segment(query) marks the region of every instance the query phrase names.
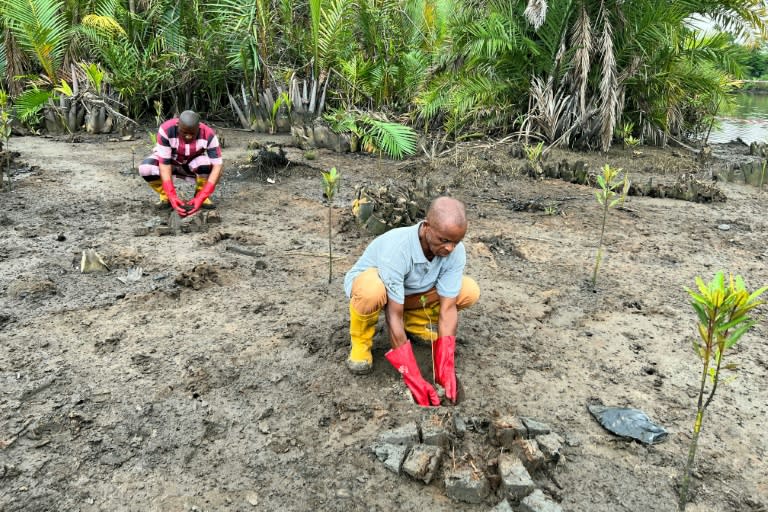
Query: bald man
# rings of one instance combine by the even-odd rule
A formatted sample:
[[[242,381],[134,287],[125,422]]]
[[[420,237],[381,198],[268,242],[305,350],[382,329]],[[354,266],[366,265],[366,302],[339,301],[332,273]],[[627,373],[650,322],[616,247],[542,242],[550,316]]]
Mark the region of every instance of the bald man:
[[[192,215],[202,208],[214,208],[210,198],[221,175],[223,163],[219,141],[214,131],[208,126],[200,121],[199,115],[195,111],[188,110],[181,113],[179,117],[164,122],[159,128],[156,139],[157,143],[151,156],[143,160],[139,168],[139,174],[160,197],[158,206],[173,208],[181,218]],[[178,198],[173,180],[174,176],[195,183],[195,195],[189,202],[183,202]]]
[[[372,344],[379,313],[384,310],[391,348],[384,356],[402,375],[416,402],[423,406],[438,406],[440,402],[434,387],[423,378],[414,357],[410,339],[432,343],[435,382],[443,386],[447,398],[455,404],[457,394],[454,362],[455,340],[458,324],[458,311],[471,306],[479,299],[479,287],[474,280],[463,275],[466,259],[463,241],[467,228],[465,207],[459,200],[442,196],[432,202],[425,220],[413,226],[393,229],[373,240],[345,277],[345,292],[349,299],[351,350],[346,364],[352,374],[365,374],[372,370]]]

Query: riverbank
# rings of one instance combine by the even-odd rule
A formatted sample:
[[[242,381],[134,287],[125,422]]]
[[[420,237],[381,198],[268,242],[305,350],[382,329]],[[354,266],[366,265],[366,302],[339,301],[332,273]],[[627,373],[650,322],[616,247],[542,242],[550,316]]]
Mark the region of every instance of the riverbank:
[[[442,471],[430,485],[390,472],[370,449],[381,431],[421,420],[424,411],[410,403],[399,376],[386,361],[387,336],[382,322],[375,337],[373,374],[353,378],[343,365],[348,351],[347,304],[341,286],[342,277],[372,238],[352,221],[350,206],[358,186],[414,185],[423,179],[466,202],[468,208],[467,271],[481,285],[481,302],[461,314],[456,363],[466,397],[457,407],[439,411],[482,420],[512,413],[545,422],[564,438],[563,459],[551,476],[539,475],[536,483],[567,511],[675,510],[677,488],[690,440],[700,366],[690,346],[696,318],[684,289],[722,269],[743,275],[750,289],[767,284],[765,192],[742,184],[717,183],[727,201],[707,204],[635,196],[609,214],[604,256],[596,289],[590,283],[602,215],[589,186],[522,175],[523,160],[510,156],[511,146],[488,143],[467,144],[441,157],[398,162],[318,150],[311,161],[287,139],[224,129],[226,173],[216,192],[219,222],[169,229],[167,216],[150,207],[156,197],[131,168],[146,149],[143,142],[83,137],[79,143],[35,137],[12,138],[11,146],[26,164],[0,212],[0,382],[0,510],[73,510],[230,511],[241,510],[488,510],[502,500],[497,490],[480,504],[454,503],[446,497]],[[759,323],[732,352],[738,376],[718,389],[702,430],[689,511],[768,509],[768,442],[765,436],[768,326]],[[592,170],[609,163],[630,173],[631,180],[673,180],[683,174],[706,180],[723,159],[703,163],[683,150],[613,148],[608,154],[551,151],[549,162],[583,159]],[[666,442],[649,447],[608,434],[589,413],[586,405],[597,398],[605,404],[639,408],[670,432]],[[469,441],[454,437],[443,468],[466,467],[490,474],[498,448],[475,450]],[[320,172],[335,166],[342,173],[342,186],[332,211],[334,255],[333,281],[328,284],[328,206],[323,202]],[[269,145],[282,144],[290,164],[275,168],[253,165],[252,140]],[[106,273],[82,274],[79,267],[83,250],[94,248],[110,267]],[[429,349],[417,346],[417,357],[428,377]]]

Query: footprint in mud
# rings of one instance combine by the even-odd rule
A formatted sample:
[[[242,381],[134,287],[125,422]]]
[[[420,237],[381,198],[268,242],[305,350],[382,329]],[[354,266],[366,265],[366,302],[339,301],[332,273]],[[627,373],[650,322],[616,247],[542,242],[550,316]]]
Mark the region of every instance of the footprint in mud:
[[[216,269],[212,266],[206,263],[202,263],[197,265],[190,270],[184,272],[175,278],[175,283],[180,286],[199,290],[209,283],[212,282],[220,285],[221,283]]]

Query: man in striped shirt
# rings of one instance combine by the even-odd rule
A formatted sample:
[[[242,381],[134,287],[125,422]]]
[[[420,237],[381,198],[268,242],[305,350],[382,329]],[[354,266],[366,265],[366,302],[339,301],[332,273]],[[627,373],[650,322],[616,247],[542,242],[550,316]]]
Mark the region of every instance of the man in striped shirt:
[[[214,208],[213,204],[209,197],[213,193],[221,175],[223,163],[219,141],[213,129],[201,122],[198,113],[186,109],[179,117],[168,120],[159,127],[156,139],[157,143],[151,156],[143,160],[139,168],[139,174],[160,197],[160,206],[170,206],[181,218],[191,215],[203,208]],[[195,195],[190,201],[184,202],[178,198],[173,180],[174,176],[195,183]]]

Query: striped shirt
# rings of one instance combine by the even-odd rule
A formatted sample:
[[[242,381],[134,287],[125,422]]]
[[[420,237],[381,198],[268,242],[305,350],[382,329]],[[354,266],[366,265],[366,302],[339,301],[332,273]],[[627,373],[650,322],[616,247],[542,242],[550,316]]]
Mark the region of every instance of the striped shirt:
[[[157,135],[157,144],[154,149],[155,154],[163,165],[185,165],[200,155],[207,154],[211,164],[215,165],[223,163],[220,144],[213,129],[201,122],[196,140],[188,144],[180,135],[178,118],[173,118],[163,123],[159,128]]]

